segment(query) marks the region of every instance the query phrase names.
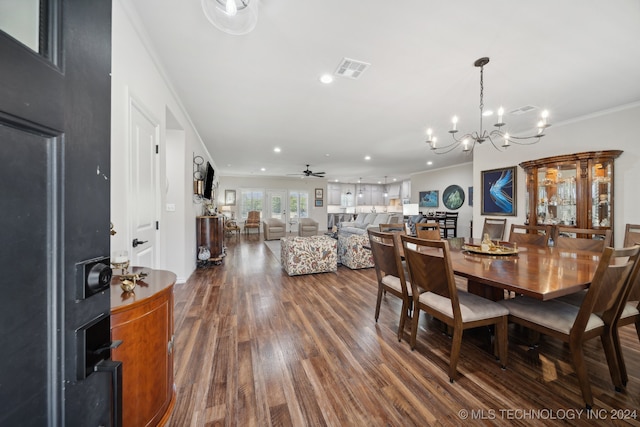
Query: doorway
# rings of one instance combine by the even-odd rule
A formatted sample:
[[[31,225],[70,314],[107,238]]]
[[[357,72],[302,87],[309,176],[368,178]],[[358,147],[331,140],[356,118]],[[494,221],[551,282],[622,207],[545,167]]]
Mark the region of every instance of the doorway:
[[[263,212],[264,218],[275,218],[287,223],[287,212],[286,208],[287,204],[286,191],[284,190],[267,190],[266,194],[267,202],[265,208],[265,212]]]

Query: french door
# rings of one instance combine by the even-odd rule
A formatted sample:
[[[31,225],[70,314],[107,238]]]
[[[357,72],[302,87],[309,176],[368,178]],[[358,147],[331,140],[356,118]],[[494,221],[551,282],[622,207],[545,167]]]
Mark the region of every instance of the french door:
[[[288,222],[290,226],[290,231],[297,232],[300,218],[308,218],[308,192],[304,191],[297,191],[293,190],[289,192],[288,203],[289,211]]]
[[[267,190],[266,195],[267,200],[265,212],[263,214],[265,218],[276,218],[281,220],[287,223],[287,215],[286,190]]]

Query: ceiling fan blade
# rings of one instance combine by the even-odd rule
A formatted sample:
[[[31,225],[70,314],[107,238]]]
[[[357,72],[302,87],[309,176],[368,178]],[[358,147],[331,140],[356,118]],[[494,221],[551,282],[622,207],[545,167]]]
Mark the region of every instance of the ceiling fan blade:
[[[319,177],[324,177],[324,172],[320,172],[316,173],[311,173],[312,176]]]

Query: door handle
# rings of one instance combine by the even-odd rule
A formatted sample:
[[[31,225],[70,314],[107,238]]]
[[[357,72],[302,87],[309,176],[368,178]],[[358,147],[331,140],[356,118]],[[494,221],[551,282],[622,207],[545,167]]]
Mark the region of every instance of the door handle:
[[[143,241],[139,240],[136,238],[134,238],[132,242],[132,245],[134,248],[145,243],[147,243],[147,241]]]
[[[111,390],[112,408],[111,407],[113,427],[120,427],[123,425],[122,386],[122,362],[109,360],[104,360],[94,367],[94,372],[106,372],[111,374]]]

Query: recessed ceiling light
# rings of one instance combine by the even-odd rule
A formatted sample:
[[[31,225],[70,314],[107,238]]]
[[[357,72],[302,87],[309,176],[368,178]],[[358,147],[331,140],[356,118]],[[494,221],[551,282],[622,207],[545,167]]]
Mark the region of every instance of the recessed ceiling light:
[[[364,157],[364,160],[371,160],[371,156],[368,155]]]
[[[398,180],[395,178],[393,178],[393,182],[396,182]]]
[[[433,164],[433,162],[431,161],[427,161],[427,163],[425,164],[429,165],[429,166]]]
[[[330,154],[328,153],[324,155],[326,156],[324,157],[330,157]]]
[[[487,110],[483,112],[482,115],[486,117],[494,115],[493,114],[493,110]]]
[[[333,76],[330,74],[323,74],[319,79],[321,83],[325,84],[329,84],[333,82]]]
[[[260,170],[264,172],[265,170],[266,172],[266,168],[262,167]]]
[[[275,147],[273,151],[277,153],[280,153],[281,152],[281,148],[279,147]]]
[[[335,179],[335,182],[337,183],[340,181],[337,179]]]

